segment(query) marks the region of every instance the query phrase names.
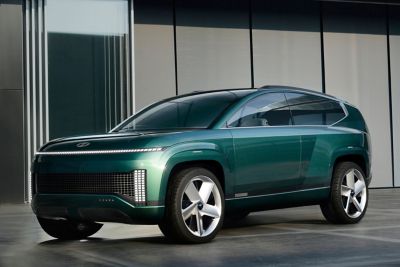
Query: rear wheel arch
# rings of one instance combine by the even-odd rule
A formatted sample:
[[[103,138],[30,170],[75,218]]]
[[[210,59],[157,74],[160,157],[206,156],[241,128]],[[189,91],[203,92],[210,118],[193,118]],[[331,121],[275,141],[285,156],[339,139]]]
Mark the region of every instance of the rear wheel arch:
[[[328,199],[320,204],[321,210],[325,218],[329,221],[336,224],[351,224],[359,222],[364,217],[368,204],[368,185],[366,184],[365,177],[361,168],[358,164],[353,161],[339,161],[335,168],[332,178],[330,193]]]
[[[358,165],[362,170],[367,177],[368,177],[369,173],[367,161],[363,155],[362,154],[350,153],[348,154],[344,154],[339,156],[335,158],[335,160],[332,165],[331,174],[331,178],[333,174],[333,172],[338,164],[344,162],[352,162]]]

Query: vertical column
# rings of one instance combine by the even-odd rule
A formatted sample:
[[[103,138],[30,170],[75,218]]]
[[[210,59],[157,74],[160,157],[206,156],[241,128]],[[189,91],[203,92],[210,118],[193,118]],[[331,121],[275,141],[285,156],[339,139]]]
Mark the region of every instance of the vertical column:
[[[400,185],[400,139],[397,137],[400,136],[400,77],[399,73],[400,69],[400,7],[396,6],[391,6],[388,8],[389,14],[388,12],[389,20],[388,18],[389,36],[390,60],[391,82],[392,111],[393,141],[393,149],[394,177],[393,182],[394,186],[399,187]]]
[[[24,71],[23,67],[24,63],[23,34],[24,25],[23,20],[23,1],[1,1],[0,8],[0,119],[1,123],[0,140],[0,145],[2,153],[0,155],[0,168],[1,172],[0,185],[0,204],[5,203],[22,203],[24,200],[24,138],[23,132],[24,118],[23,113],[24,109],[23,105],[24,101]]]

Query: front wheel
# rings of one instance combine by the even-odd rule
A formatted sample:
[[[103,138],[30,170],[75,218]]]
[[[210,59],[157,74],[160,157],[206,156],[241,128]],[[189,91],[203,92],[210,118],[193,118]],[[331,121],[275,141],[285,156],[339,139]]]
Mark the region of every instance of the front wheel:
[[[368,190],[364,174],[361,168],[356,164],[352,162],[342,162],[336,165],[332,179],[330,199],[321,205],[321,209],[324,216],[329,222],[340,224],[350,224],[359,222],[364,216],[367,209],[368,201]]]
[[[63,240],[75,240],[84,239],[94,234],[99,231],[102,226],[102,224],[91,222],[81,222],[66,220],[56,220],[37,217],[39,223],[44,231],[49,235],[55,238]]]
[[[164,220],[159,225],[160,229],[167,238],[180,242],[191,243],[203,243],[212,240],[222,226],[224,214],[224,196],[222,188],[217,178],[213,173],[206,169],[197,167],[193,167],[182,171],[173,177],[169,186],[166,201],[166,211]]]

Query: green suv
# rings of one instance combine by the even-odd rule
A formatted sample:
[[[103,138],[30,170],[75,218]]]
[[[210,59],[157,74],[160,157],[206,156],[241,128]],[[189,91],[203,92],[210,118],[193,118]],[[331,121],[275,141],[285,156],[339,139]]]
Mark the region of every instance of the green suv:
[[[82,239],[94,234],[101,228],[103,222],[115,222],[131,224],[158,224],[165,236],[179,242],[200,243],[212,240],[220,229],[225,219],[237,220],[252,212],[278,208],[318,204],[327,220],[333,223],[356,223],[362,219],[367,209],[370,178],[370,139],[365,121],[357,108],[334,97],[303,89],[278,86],[267,86],[259,89],[246,89],[196,92],[167,99],[149,106],[123,122],[107,134],[57,139],[45,144],[36,155],[32,167],[32,207],[42,228],[51,236],[62,239]]]

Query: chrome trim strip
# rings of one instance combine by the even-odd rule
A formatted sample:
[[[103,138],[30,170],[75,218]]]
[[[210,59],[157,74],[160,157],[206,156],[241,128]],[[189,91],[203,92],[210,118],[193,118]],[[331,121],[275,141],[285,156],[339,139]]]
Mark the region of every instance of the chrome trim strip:
[[[25,173],[26,177],[25,182],[25,201],[30,202],[31,198],[31,178],[30,173],[31,151],[31,111],[30,113],[31,107],[30,103],[31,93],[31,84],[30,67],[31,63],[30,58],[31,56],[30,51],[31,41],[30,37],[31,29],[31,17],[30,7],[31,3],[29,0],[25,0],[25,54],[26,52],[25,58],[26,62],[25,71],[26,79],[25,86],[26,84],[25,97],[25,104],[26,102],[25,111],[25,119],[26,123],[25,128],[25,142],[26,152],[25,159],[26,157],[25,166]]]
[[[135,26],[134,21],[134,0],[131,0],[130,11],[130,26],[131,24],[130,38],[131,46],[130,44],[131,51],[130,49],[131,71],[131,89],[130,87],[131,94],[129,99],[131,100],[130,107],[131,109],[129,114],[127,115],[135,114],[136,106],[136,100],[135,75],[135,41],[134,30]]]
[[[49,141],[50,140],[49,133],[49,102],[48,81],[48,44],[47,23],[47,0],[44,0],[43,5],[43,28],[44,48],[44,56],[43,54],[44,60],[44,95],[45,107],[44,105],[45,110],[44,114],[45,118],[45,137],[44,141],[45,143]]]
[[[37,42],[38,46],[37,47],[38,55],[37,59],[38,67],[38,74],[37,72],[38,80],[38,103],[39,107],[38,109],[39,113],[38,132],[39,140],[38,145],[40,146],[44,143],[43,130],[43,124],[44,126],[43,117],[43,73],[42,42],[42,31],[43,31],[42,27],[43,25],[42,21],[43,15],[42,17],[43,5],[43,0],[38,0],[37,7]]]
[[[37,152],[36,155],[83,155],[104,154],[115,154],[130,153],[151,152],[159,152],[164,150],[164,148],[160,147],[156,148],[135,149],[114,150],[98,150],[78,151],[51,151]]]
[[[119,98],[120,104],[120,110],[118,124],[119,122],[123,121],[124,117],[124,105],[125,107],[124,98],[124,63],[123,65],[124,58],[123,53],[124,49],[123,44],[124,36],[122,33],[119,37],[118,41],[119,47],[119,77],[119,82],[120,100]],[[113,125],[117,124],[117,121],[116,123]]]
[[[262,195],[250,196],[243,197],[231,198],[225,199],[226,201],[231,200],[243,199],[252,198],[262,197],[278,195],[287,194],[302,192],[312,191],[316,190],[325,189],[331,188],[328,186],[324,187],[322,187],[307,189],[298,190],[294,191],[290,191],[277,193],[274,193]]]
[[[37,104],[37,100],[36,93],[37,95],[36,76],[37,76],[36,63],[35,58],[36,60],[36,37],[37,33],[36,28],[36,16],[35,1],[31,0],[31,30],[32,28],[31,35],[31,56],[32,60],[31,64],[32,72],[31,80],[32,104],[32,136],[33,140],[32,141],[33,151],[37,151],[37,146],[38,148],[37,141],[37,107],[36,102]]]

